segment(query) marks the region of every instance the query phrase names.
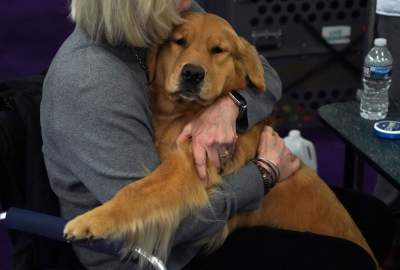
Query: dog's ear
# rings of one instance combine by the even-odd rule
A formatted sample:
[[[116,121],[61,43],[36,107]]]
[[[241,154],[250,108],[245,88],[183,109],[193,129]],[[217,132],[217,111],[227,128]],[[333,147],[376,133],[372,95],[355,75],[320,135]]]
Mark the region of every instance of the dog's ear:
[[[160,47],[156,46],[149,49],[147,57],[148,76],[148,80],[150,83],[150,84],[154,81],[155,77],[157,63],[157,59],[159,48]]]
[[[238,60],[249,81],[260,91],[265,91],[266,86],[264,76],[264,70],[257,51],[254,46],[249,43],[248,41],[241,37],[239,37],[238,42]]]

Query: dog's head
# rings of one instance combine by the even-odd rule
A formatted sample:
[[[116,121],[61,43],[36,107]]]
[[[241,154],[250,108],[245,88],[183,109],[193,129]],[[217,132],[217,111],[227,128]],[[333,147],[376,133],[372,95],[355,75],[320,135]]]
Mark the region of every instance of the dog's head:
[[[152,83],[161,87],[172,101],[180,101],[195,102],[201,105],[207,105],[213,102],[216,98],[229,91],[243,88],[250,83],[261,91],[265,90],[265,85],[262,66],[255,48],[242,38],[238,36],[229,23],[217,16],[203,13],[186,13],[185,18],[185,23],[176,28],[166,43],[151,51],[148,58],[149,78]]]

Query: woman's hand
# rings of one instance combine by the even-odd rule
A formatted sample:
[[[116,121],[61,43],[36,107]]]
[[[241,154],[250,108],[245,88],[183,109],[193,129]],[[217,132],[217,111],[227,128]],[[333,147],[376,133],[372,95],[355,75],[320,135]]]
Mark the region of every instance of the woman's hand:
[[[269,160],[273,162],[279,168],[280,174],[280,178],[278,181],[284,180],[294,173],[300,166],[300,160],[294,155],[290,151],[286,146],[283,139],[269,126],[265,126],[261,134],[258,148],[257,152],[257,156],[265,160]],[[259,164],[268,170],[270,169],[264,164],[260,162]]]
[[[237,105],[228,97],[223,97],[209,107],[196,118],[187,124],[177,139],[178,144],[186,140],[191,139],[192,143],[192,151],[199,176],[205,186],[207,183],[208,179],[207,172],[207,157],[217,169],[220,169],[232,156],[237,138],[236,129],[236,121],[239,111]]]

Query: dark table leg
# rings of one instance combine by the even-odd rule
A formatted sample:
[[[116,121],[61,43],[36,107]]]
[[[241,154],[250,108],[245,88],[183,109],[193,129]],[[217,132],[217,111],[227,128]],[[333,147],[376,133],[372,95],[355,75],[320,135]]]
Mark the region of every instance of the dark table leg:
[[[343,184],[344,188],[354,189],[354,171],[355,155],[354,151],[350,145],[346,144],[345,145],[345,149],[344,168],[344,180]]]
[[[352,146],[346,143],[345,145],[344,174],[344,182],[343,184],[344,188],[354,189],[362,191],[363,185],[364,167],[364,163],[361,157],[357,154]]]
[[[355,161],[354,180],[356,185],[355,188],[359,191],[363,191],[364,179],[364,161],[362,157],[356,153],[355,154]]]

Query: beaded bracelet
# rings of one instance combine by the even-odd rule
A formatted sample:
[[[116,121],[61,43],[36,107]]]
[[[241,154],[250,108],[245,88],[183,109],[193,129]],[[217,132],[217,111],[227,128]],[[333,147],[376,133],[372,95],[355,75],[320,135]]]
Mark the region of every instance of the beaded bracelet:
[[[252,161],[256,166],[260,172],[262,180],[263,180],[264,192],[264,194],[267,194],[270,189],[277,183],[278,179],[275,171],[270,167],[269,166],[267,170],[264,166],[263,167],[257,159],[253,159]]]
[[[264,164],[270,168],[273,172],[277,181],[279,181],[280,177],[280,172],[279,168],[273,161],[264,159],[265,158],[257,157],[256,160]]]

